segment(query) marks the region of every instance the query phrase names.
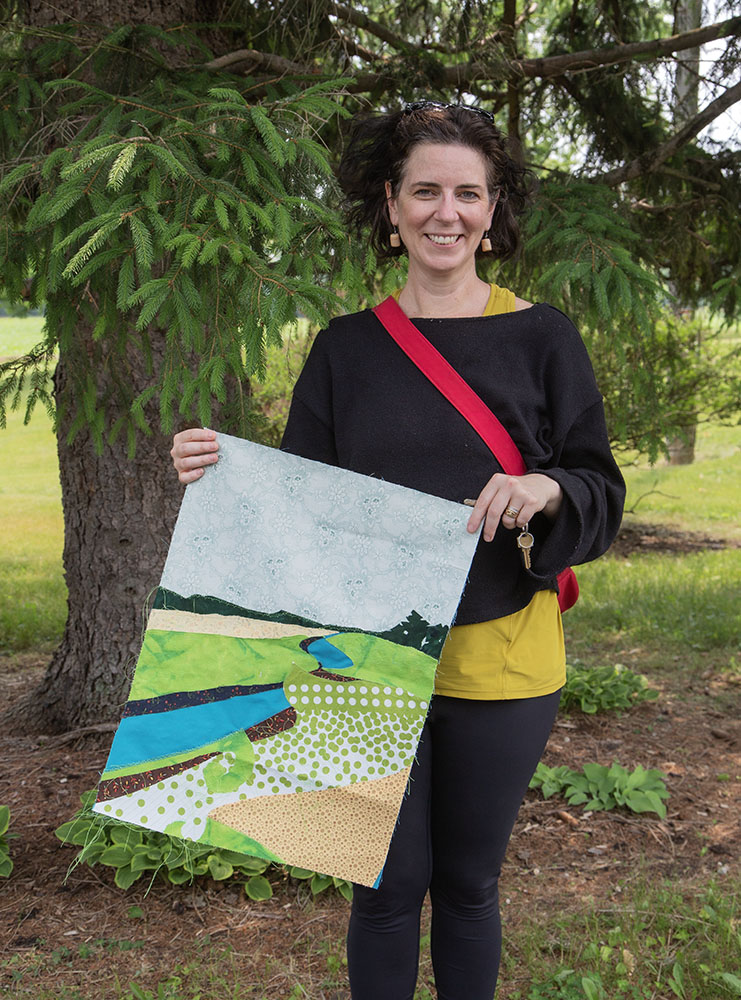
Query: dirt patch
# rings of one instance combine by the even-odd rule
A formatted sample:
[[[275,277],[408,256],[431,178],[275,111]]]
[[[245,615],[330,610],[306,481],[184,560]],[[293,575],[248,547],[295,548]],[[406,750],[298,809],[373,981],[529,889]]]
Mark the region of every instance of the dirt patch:
[[[275,877],[275,897],[264,903],[251,903],[236,885],[208,882],[177,888],[158,881],[147,896],[144,880],[125,893],[114,886],[112,869],[79,867],[67,874],[75,849],[62,846],[52,832],[77,809],[79,794],[94,785],[106,758],[109,738],[87,737],[65,746],[46,739],[1,737],[0,801],[11,807],[15,871],[0,889],[0,995],[98,998],[127,993],[131,981],[151,990],[189,962],[210,978],[202,997],[233,996],[273,999],[304,995],[315,1000],[350,1000],[340,963],[348,906],[338,895],[312,898],[307,885]],[[665,687],[660,698],[621,717],[564,716],[558,720],[545,755],[546,763],[578,767],[589,760],[662,768],[671,793],[667,820],[614,812],[586,815],[556,799],[545,801],[530,792],[518,818],[502,881],[502,905],[509,927],[534,919],[548,923],[549,917],[586,906],[590,900],[615,900],[640,870],[676,879],[732,875],[741,843],[739,791],[741,725],[715,709],[713,693],[690,695],[678,685]],[[23,673],[15,669],[0,670],[0,697],[21,694]],[[503,983],[497,996],[506,1000],[511,984]],[[292,992],[299,982],[307,993]]]
[[[608,552],[613,556],[627,557],[637,552],[684,554],[712,550],[719,551],[726,549],[741,547],[741,541],[737,539],[727,539],[709,536],[699,532],[681,530],[670,525],[634,522],[629,524],[623,524],[616,539]]]

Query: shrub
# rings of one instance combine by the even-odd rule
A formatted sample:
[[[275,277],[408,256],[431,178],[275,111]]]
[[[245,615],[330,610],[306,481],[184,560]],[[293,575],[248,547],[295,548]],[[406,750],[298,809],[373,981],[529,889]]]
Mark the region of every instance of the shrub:
[[[192,882],[195,877],[208,876],[217,881],[233,878],[243,880],[245,894],[254,901],[269,899],[273,894],[272,886],[265,874],[269,869],[308,882],[314,895],[334,886],[348,900],[352,899],[352,886],[347,881],[293,866],[276,866],[263,859],[145,829],[92,812],[92,806],[96,799],[96,790],[91,790],[81,796],[82,807],[75,816],[55,831],[56,836],[64,843],[81,847],[74,863],[101,864],[115,868],[115,884],[125,890],[147,873],[152,880],[159,875],[175,885]]]
[[[619,664],[612,666],[590,667],[579,665],[567,665],[566,681],[560,699],[560,710],[566,712],[577,710],[590,714],[609,711],[619,712],[629,709],[639,703],[658,698],[659,691],[648,687],[646,678]]]
[[[13,867],[13,862],[10,857],[8,841],[13,835],[7,834],[10,818],[10,811],[8,806],[4,805],[0,807],[0,877],[8,877],[12,871]]]
[[[666,815],[666,807],[663,800],[670,798],[661,772],[655,769],[646,770],[639,764],[631,773],[616,762],[609,767],[595,763],[587,763],[581,772],[572,770],[566,766],[550,767],[540,762],[530,782],[529,788],[540,788],[544,799],[560,793],[570,805],[582,805],[585,810],[598,811],[622,807],[636,813],[655,812],[663,819]]]

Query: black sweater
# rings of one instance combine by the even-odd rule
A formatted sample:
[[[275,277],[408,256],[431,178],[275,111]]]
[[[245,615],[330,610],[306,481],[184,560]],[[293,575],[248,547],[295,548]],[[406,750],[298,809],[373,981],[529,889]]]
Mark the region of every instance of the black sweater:
[[[561,485],[565,499],[553,523],[539,513],[529,524],[535,538],[531,571],[524,570],[513,532],[499,527],[492,543],[479,542],[455,623],[466,624],[502,617],[526,606],[537,589],[556,589],[555,577],[563,568],[599,557],[608,548],[620,527],[625,485],[609,449],[602,402],[584,344],[572,323],[557,309],[538,303],[530,309],[489,317],[413,320],[418,327],[500,419],[520,449],[528,471],[545,473]],[[370,310],[335,319],[317,337],[296,386],[281,448],[289,452],[456,501],[476,497],[493,474],[502,470],[481,438],[397,346]]]

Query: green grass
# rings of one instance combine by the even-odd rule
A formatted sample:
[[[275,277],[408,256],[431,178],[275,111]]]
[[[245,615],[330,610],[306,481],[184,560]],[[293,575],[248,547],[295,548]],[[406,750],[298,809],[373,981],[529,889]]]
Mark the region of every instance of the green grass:
[[[741,426],[730,427],[706,424],[699,425],[695,462],[685,466],[671,466],[662,461],[652,467],[641,463],[624,466],[622,470],[628,487],[626,510],[634,512],[625,516],[628,524],[633,520],[663,522],[680,528],[728,538],[741,538],[741,521],[738,514],[738,499],[741,494]]]
[[[645,875],[632,887],[580,912],[559,917],[545,926],[525,926],[507,934],[498,1000],[584,1000],[592,995],[597,1000],[724,1000],[741,995],[741,939],[738,928],[737,886],[726,884],[681,889],[672,883],[657,883]],[[592,993],[584,981],[592,982]]]
[[[0,652],[9,653],[30,650],[49,651],[60,639],[66,615],[66,591],[62,569],[63,523],[55,439],[49,419],[44,411],[37,409],[29,425],[24,427],[21,413],[9,413],[6,430],[0,431],[5,473],[0,480],[0,528],[3,540],[3,555],[0,561]]]
[[[709,551],[684,555],[654,554],[635,554],[627,560],[607,558],[577,569],[582,597],[564,619],[567,632],[582,643],[591,644],[617,639],[626,644],[649,646],[656,644],[664,649],[669,657],[679,650],[728,650],[729,654],[738,653],[741,634],[741,604],[739,597],[741,578],[741,548],[724,551]]]
[[[524,901],[505,910],[505,941],[497,1000],[691,1000],[730,1000],[741,995],[741,937],[739,933],[738,884],[730,879],[705,885],[657,880],[648,872],[638,869],[615,883],[611,893],[596,900],[587,897],[579,910],[552,914],[547,922]],[[159,980],[137,966],[146,944],[142,940],[118,941],[99,940],[49,951],[43,948],[1,958],[0,967],[13,977],[14,996],[33,996],[35,1000],[87,1000],[100,994],[100,981],[91,989],[85,986],[85,966],[107,952],[113,960],[130,950],[132,959],[125,975],[121,961],[115,961],[114,983],[106,983],[106,995],[123,1000],[318,1000],[347,994],[344,940],[318,930],[315,934],[299,935],[294,945],[280,954],[266,953],[258,942],[240,950],[205,936],[196,942],[184,942],[181,961]],[[422,937],[420,977],[414,1000],[430,1000],[434,993],[429,955],[429,934]],[[64,974],[65,984],[50,990],[40,984],[53,968]]]
[[[6,358],[26,354],[41,340],[41,332],[44,320],[42,316],[26,316],[24,317],[0,317],[0,358]]]
[[[729,546],[726,550],[708,550],[686,554],[636,553],[626,560],[609,556],[576,569],[582,594],[578,603],[564,618],[569,656],[590,664],[625,662],[626,653],[634,654],[639,671],[686,668],[690,672],[710,666],[718,670],[739,670],[741,626],[741,549]],[[636,510],[626,515],[625,524],[654,523],[734,541],[741,538],[738,503],[741,492],[741,431],[737,428],[703,424],[699,427],[696,462],[688,466],[634,464],[623,468],[628,488],[626,508]]]

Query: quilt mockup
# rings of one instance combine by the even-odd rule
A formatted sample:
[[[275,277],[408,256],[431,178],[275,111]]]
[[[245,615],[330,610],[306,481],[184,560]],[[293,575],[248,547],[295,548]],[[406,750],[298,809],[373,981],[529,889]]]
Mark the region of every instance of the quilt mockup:
[[[463,590],[478,537],[465,531],[470,510],[459,504],[220,434],[220,460],[186,489],[160,585],[155,595],[129,697],[100,783],[94,811],[151,829],[372,886],[379,881],[432,693],[436,665]]]

